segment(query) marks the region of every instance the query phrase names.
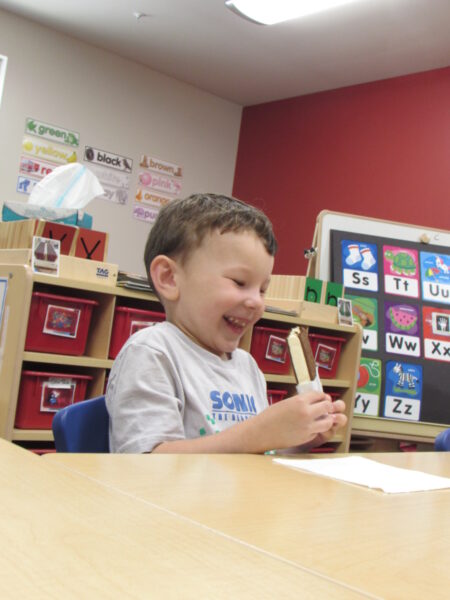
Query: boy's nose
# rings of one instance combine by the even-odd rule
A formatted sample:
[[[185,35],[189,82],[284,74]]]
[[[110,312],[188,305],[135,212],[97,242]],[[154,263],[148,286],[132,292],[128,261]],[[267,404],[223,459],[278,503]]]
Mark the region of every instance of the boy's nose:
[[[256,310],[263,311],[264,307],[264,300],[260,293],[259,289],[255,292],[249,292],[249,293],[245,301],[245,305],[249,308]]]

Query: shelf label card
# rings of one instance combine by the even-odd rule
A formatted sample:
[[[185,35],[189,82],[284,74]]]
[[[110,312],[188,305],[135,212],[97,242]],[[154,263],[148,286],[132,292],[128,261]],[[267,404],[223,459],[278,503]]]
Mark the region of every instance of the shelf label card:
[[[354,414],[365,416],[378,416],[379,406],[379,402],[380,398],[379,395],[373,394],[361,393],[357,393],[355,399]]]
[[[421,401],[419,400],[407,399],[386,395],[384,416],[388,418],[392,418],[413,421],[419,421],[420,415]]]

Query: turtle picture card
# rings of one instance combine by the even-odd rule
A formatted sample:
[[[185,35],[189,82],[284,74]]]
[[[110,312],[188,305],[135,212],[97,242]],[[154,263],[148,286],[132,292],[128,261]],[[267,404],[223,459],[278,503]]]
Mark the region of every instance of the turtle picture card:
[[[390,294],[415,298],[419,298],[419,268],[418,251],[414,249],[409,249],[397,246],[383,245],[384,288],[386,292]]]
[[[450,425],[450,256],[449,247],[330,229],[330,280],[345,284],[345,297],[351,299],[354,320],[363,326],[362,355],[355,399],[355,414],[367,416]],[[366,270],[362,267],[364,260],[362,250],[368,248],[375,262],[370,259],[365,262]],[[361,285],[368,273],[373,276],[364,280],[367,285]],[[374,285],[373,275],[378,279]]]

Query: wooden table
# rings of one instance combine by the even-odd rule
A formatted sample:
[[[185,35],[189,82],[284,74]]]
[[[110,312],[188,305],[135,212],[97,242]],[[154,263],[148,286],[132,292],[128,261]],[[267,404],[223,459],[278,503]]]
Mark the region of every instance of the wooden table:
[[[69,469],[61,468],[61,460],[45,460],[0,438],[0,521],[1,541],[0,566],[0,598],[5,599],[29,598],[38,599],[153,599],[258,599],[291,598],[353,600],[369,597],[342,584],[311,573],[307,569],[272,556],[212,530],[170,510]]]
[[[287,468],[273,462],[271,456],[233,455],[86,455],[52,454],[43,459],[47,464],[58,465],[100,482],[131,497],[169,511],[171,515],[180,515],[230,539],[237,540],[281,560],[377,597],[392,599],[448,599],[450,592],[450,490],[397,494],[393,495]],[[365,456],[391,465],[420,470],[450,478],[450,453],[426,453],[363,454]]]

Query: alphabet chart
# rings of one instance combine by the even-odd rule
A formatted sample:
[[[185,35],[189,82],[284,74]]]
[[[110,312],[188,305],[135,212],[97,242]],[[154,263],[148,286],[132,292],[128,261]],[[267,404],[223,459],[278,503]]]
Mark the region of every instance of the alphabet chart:
[[[330,231],[330,280],[344,283],[346,298],[351,299],[354,320],[363,326],[363,344],[354,414],[358,415],[380,417],[405,421],[450,424],[450,246],[445,244],[428,243],[375,235],[334,229]]]

